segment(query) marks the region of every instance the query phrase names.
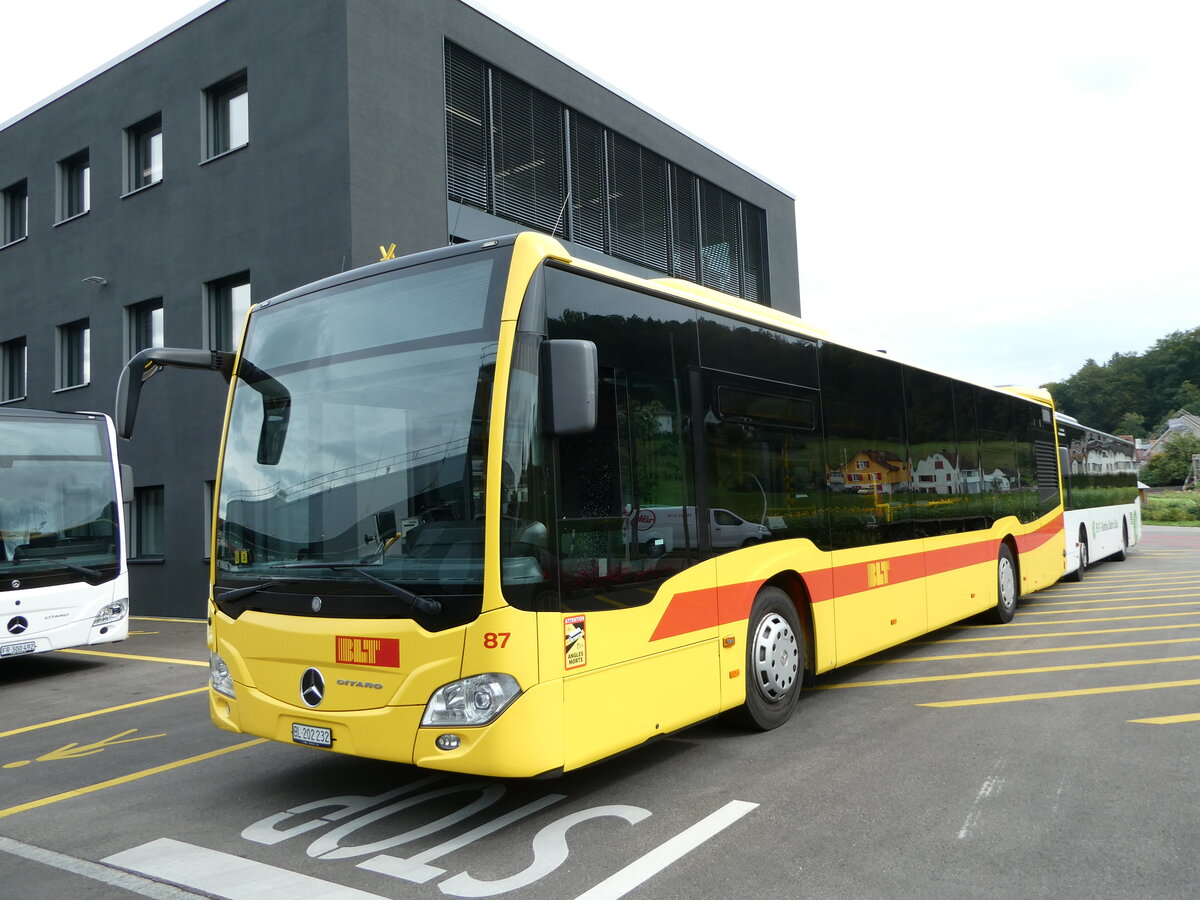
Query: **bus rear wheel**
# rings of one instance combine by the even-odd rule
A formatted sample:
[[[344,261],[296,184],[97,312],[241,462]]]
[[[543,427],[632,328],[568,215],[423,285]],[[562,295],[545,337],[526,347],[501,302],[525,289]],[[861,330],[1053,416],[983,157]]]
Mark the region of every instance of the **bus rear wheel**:
[[[998,599],[992,614],[994,620],[1001,625],[1011,622],[1014,616],[1019,596],[1019,591],[1016,566],[1011,550],[1007,544],[1001,544],[998,557],[997,576]]]
[[[1110,557],[1115,561],[1124,561],[1127,557],[1127,549],[1129,545],[1128,530],[1128,522],[1123,517],[1122,524],[1122,543],[1120,549]]]
[[[1078,564],[1077,569],[1067,576],[1065,580],[1073,582],[1080,582],[1083,580],[1085,571],[1089,563],[1089,559],[1088,544],[1086,534],[1081,526],[1078,545]]]
[[[745,678],[746,682],[746,701],[740,712],[745,724],[758,730],[771,730],[785,723],[790,717],[798,700],[805,669],[805,645],[796,609],[789,595],[781,589],[769,586],[760,589],[753,602],[748,624]]]

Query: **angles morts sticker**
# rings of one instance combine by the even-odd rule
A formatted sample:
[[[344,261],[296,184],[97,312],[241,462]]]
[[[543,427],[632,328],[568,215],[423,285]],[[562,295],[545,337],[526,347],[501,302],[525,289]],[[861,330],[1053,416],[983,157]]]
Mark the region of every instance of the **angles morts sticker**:
[[[585,615],[576,615],[564,618],[565,654],[565,668],[569,670],[586,666],[586,650]]]
[[[335,636],[335,661],[339,663],[384,667],[399,667],[399,638],[383,638],[348,636]]]

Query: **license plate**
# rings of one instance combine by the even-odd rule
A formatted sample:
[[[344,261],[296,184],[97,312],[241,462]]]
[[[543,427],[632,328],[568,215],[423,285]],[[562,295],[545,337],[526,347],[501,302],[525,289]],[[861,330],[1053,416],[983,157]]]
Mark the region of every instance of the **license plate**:
[[[332,747],[332,734],[330,728],[312,726],[296,723],[292,723],[292,737],[294,742],[311,746],[326,748]]]
[[[12,644],[0,645],[0,657],[4,657],[24,654],[34,652],[37,647],[36,641],[25,642]]]

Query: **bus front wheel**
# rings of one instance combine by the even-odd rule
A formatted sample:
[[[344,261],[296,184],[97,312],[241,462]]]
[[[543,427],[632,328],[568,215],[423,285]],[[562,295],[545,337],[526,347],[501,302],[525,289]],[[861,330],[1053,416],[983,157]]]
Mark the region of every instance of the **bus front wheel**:
[[[759,730],[771,730],[783,724],[790,718],[798,699],[805,669],[805,651],[804,640],[795,607],[789,595],[781,589],[769,586],[761,589],[755,597],[749,618],[745,676],[746,680],[746,700],[741,712],[745,724]]]
[[[1004,624],[1011,622],[1015,614],[1019,593],[1016,565],[1011,550],[1007,544],[1001,544],[998,557],[997,580],[998,597],[996,606],[993,611],[993,618],[997,623]]]

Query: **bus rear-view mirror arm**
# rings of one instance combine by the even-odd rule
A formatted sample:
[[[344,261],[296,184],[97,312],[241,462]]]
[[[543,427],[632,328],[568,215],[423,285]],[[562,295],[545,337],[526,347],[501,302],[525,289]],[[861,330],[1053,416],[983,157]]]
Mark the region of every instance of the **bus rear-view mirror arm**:
[[[546,431],[551,435],[560,436],[588,433],[594,430],[597,423],[598,357],[595,343],[588,340],[557,339],[544,341],[541,347],[541,380]]]
[[[142,384],[159,371],[168,366],[220,371],[227,381],[231,378],[236,354],[219,351],[159,347],[143,350],[130,359],[121,373],[118,382],[114,417],[118,436],[128,440],[132,435],[139,403]]]

